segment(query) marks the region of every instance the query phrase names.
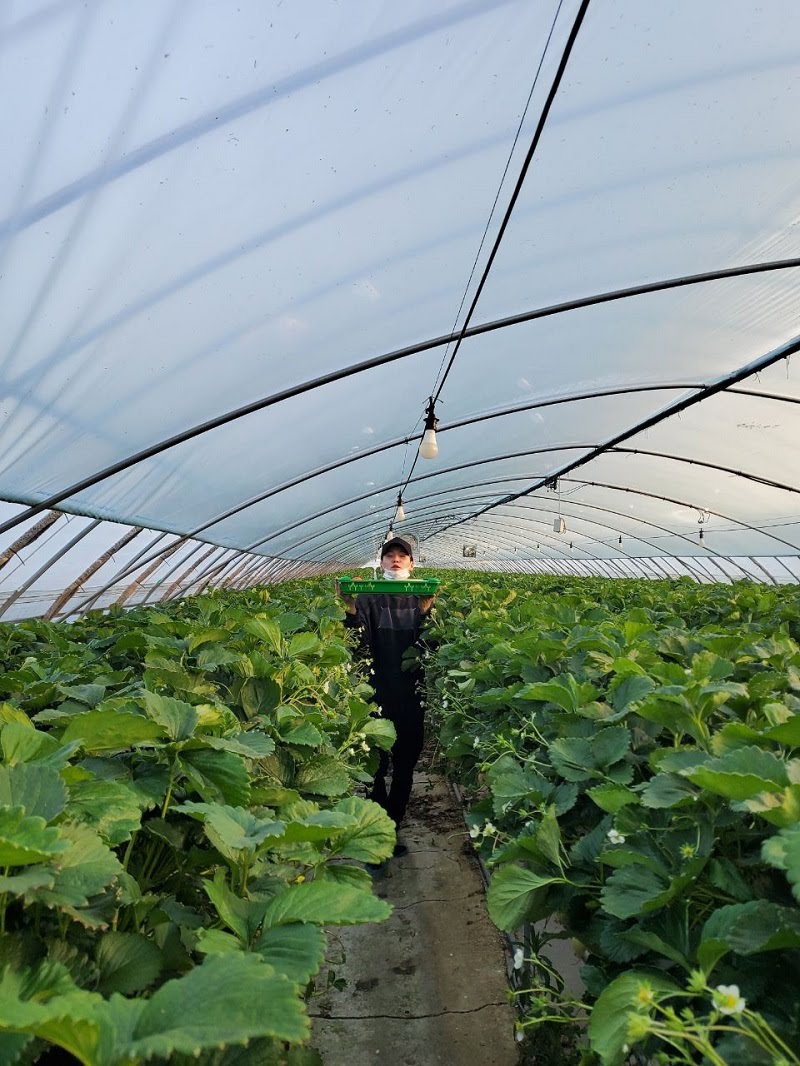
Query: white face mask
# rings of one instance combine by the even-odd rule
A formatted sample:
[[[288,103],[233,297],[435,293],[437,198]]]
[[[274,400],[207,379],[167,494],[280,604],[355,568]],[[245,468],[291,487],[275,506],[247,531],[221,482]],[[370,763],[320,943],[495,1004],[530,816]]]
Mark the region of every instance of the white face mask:
[[[411,570],[407,569],[401,570],[388,570],[384,569],[383,573],[385,580],[408,580],[411,576]]]

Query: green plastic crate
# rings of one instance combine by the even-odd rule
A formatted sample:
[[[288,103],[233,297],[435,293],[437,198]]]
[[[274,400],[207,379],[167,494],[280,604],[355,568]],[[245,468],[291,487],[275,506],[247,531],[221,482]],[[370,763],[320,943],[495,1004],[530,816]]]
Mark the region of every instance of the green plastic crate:
[[[356,595],[361,593],[380,594],[407,594],[423,596],[431,596],[436,593],[440,585],[440,579],[434,578],[399,580],[376,579],[360,580],[349,578],[341,578],[339,584],[342,592],[346,595]]]

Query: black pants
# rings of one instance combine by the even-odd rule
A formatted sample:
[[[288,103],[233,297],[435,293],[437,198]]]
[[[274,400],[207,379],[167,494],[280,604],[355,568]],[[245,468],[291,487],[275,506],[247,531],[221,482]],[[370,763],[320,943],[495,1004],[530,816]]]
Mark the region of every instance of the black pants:
[[[387,791],[385,778],[389,768],[390,752],[380,751],[380,761],[370,798],[384,808],[389,816],[399,825],[405,813],[412,789],[413,772],[422,750],[424,741],[424,711],[417,703],[398,712],[385,714],[395,725],[397,738],[391,750],[392,778],[390,787]]]

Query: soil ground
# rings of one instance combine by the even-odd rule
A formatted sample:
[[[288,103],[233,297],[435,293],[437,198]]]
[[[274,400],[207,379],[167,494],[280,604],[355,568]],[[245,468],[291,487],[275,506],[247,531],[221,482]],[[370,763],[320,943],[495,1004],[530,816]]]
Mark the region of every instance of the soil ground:
[[[332,988],[309,1004],[313,1020],[312,1044],[321,1053],[325,1066],[365,1066],[379,1063],[394,1066],[516,1066],[518,1057],[514,1034],[514,1013],[508,999],[507,958],[503,938],[488,919],[480,871],[459,811],[442,776],[418,773],[411,802],[399,839],[410,848],[407,855],[389,860],[374,876],[376,893],[394,905],[390,919],[378,925],[347,927],[333,931],[329,938],[333,969],[346,983],[342,990]],[[337,963],[335,957],[339,946],[344,961]]]

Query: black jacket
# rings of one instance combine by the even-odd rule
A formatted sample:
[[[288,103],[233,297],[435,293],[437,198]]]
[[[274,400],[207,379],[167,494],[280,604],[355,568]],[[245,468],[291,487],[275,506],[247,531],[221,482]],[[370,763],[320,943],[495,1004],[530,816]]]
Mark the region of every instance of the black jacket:
[[[376,699],[387,718],[419,707],[418,684],[421,678],[421,671],[418,666],[412,670],[402,670],[403,654],[418,641],[423,618],[416,595],[397,595],[359,594],[356,598],[357,615],[346,615],[346,625],[361,629],[362,649],[371,659],[374,670],[373,684],[376,690]]]

